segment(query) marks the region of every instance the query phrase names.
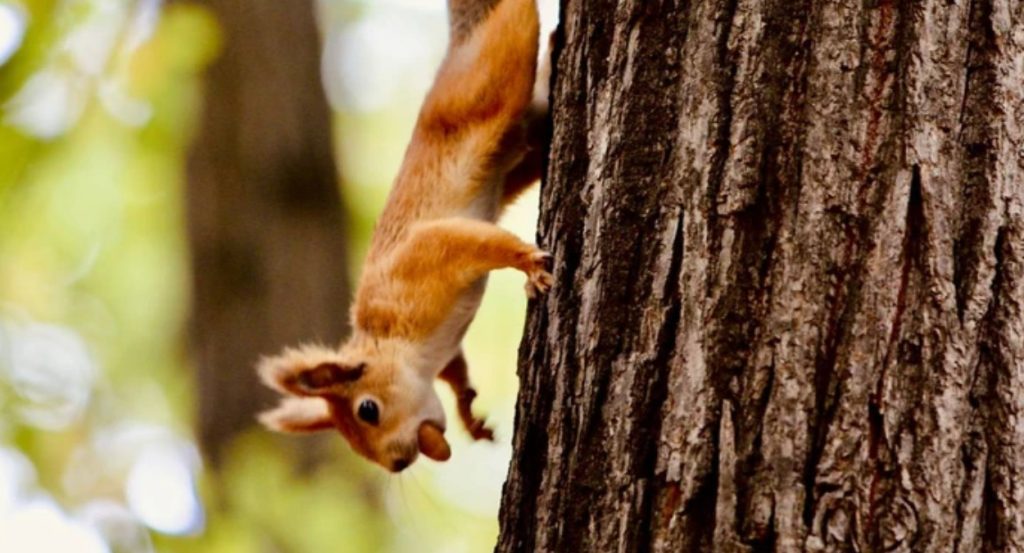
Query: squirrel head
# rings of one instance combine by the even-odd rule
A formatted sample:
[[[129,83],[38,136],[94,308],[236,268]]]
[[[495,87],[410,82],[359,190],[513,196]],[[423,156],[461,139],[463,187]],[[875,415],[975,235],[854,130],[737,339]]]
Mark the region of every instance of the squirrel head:
[[[265,384],[286,396],[277,407],[261,414],[260,421],[270,429],[281,432],[309,432],[334,428],[339,431],[359,454],[393,472],[399,472],[414,462],[420,452],[438,462],[450,458],[450,448],[444,437],[445,415],[430,376],[425,376],[402,360],[405,356],[401,345],[382,341],[353,341],[338,350],[317,346],[290,347],[277,356],[262,359],[257,370]]]

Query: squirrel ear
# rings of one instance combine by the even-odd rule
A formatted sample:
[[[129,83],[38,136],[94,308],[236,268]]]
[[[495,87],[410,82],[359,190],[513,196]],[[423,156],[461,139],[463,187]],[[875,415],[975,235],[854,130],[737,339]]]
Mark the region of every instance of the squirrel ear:
[[[325,400],[318,398],[300,398],[291,397],[283,398],[277,407],[263,412],[258,417],[259,421],[270,430],[286,433],[307,433],[331,429],[333,425],[328,404]]]
[[[310,369],[298,371],[295,384],[303,390],[309,393],[317,393],[338,384],[350,383],[360,379],[365,368],[365,363],[354,366],[346,366],[331,362],[324,362]]]
[[[283,393],[304,396],[322,395],[337,385],[354,382],[362,376],[365,364],[352,365],[343,361],[338,351],[318,346],[303,346],[299,348],[288,348],[278,356],[262,359],[258,367],[258,372],[266,385]]]

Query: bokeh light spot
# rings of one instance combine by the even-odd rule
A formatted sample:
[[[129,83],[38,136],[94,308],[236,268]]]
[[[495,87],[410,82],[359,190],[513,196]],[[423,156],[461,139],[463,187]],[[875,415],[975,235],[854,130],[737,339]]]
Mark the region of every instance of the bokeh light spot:
[[[0,517],[13,510],[27,492],[29,486],[36,481],[36,471],[31,462],[19,451],[9,448],[0,448]]]
[[[24,12],[15,5],[8,3],[0,3],[0,67],[4,64],[11,58],[21,45],[27,25],[27,18]]]
[[[109,549],[96,530],[87,525],[66,516],[57,505],[50,500],[39,498],[21,505],[7,516],[0,518],[0,552],[63,552],[86,553],[109,553]]]
[[[155,445],[142,452],[132,467],[126,482],[126,493],[128,505],[132,512],[149,527],[164,534],[179,535],[198,533],[203,527],[203,511],[195,490],[195,484],[188,456],[177,448]]]
[[[53,325],[33,323],[22,326],[10,326],[6,328],[10,338],[4,342],[9,348],[9,379],[20,400],[15,404],[18,413],[22,419],[32,425],[53,430],[63,428],[79,418],[87,405],[97,371],[83,339],[70,329]],[[0,332],[5,331],[4,327],[0,325]]]

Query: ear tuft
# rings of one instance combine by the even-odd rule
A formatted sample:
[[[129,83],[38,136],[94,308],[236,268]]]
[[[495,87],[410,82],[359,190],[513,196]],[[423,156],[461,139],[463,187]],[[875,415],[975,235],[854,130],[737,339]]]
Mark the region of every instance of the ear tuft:
[[[288,397],[282,399],[280,403],[276,408],[259,413],[258,420],[266,427],[271,430],[284,433],[306,433],[331,429],[333,425],[328,404],[325,400],[318,398],[304,398]]]
[[[363,366],[351,367],[347,366],[340,353],[336,350],[317,345],[304,345],[297,348],[287,348],[279,355],[262,359],[257,368],[262,381],[269,387],[282,393],[306,396],[315,394],[325,388],[336,384],[354,381],[362,374]]]

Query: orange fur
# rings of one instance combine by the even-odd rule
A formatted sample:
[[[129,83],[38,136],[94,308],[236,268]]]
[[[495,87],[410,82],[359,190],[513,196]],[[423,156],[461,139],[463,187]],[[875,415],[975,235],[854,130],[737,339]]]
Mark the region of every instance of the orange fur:
[[[287,400],[260,419],[271,428],[288,431],[334,427],[342,433],[359,453],[391,470],[403,470],[420,452],[442,460],[445,416],[431,384],[442,375],[459,397],[459,417],[475,439],[489,437],[490,431],[471,414],[472,391],[460,342],[479,305],[488,272],[497,268],[515,268],[528,275],[527,292],[532,296],[547,290],[553,281],[545,266],[550,256],[494,224],[503,206],[539,174],[539,163],[527,155],[529,148],[527,113],[535,83],[538,25],[535,0],[500,0],[473,30],[452,44],[422,107],[405,158],[375,231],[352,308],[353,336],[338,349],[305,346],[262,361],[258,372],[268,385],[290,396],[305,396],[301,402]],[[373,404],[380,420],[366,421],[360,410],[368,402]]]

